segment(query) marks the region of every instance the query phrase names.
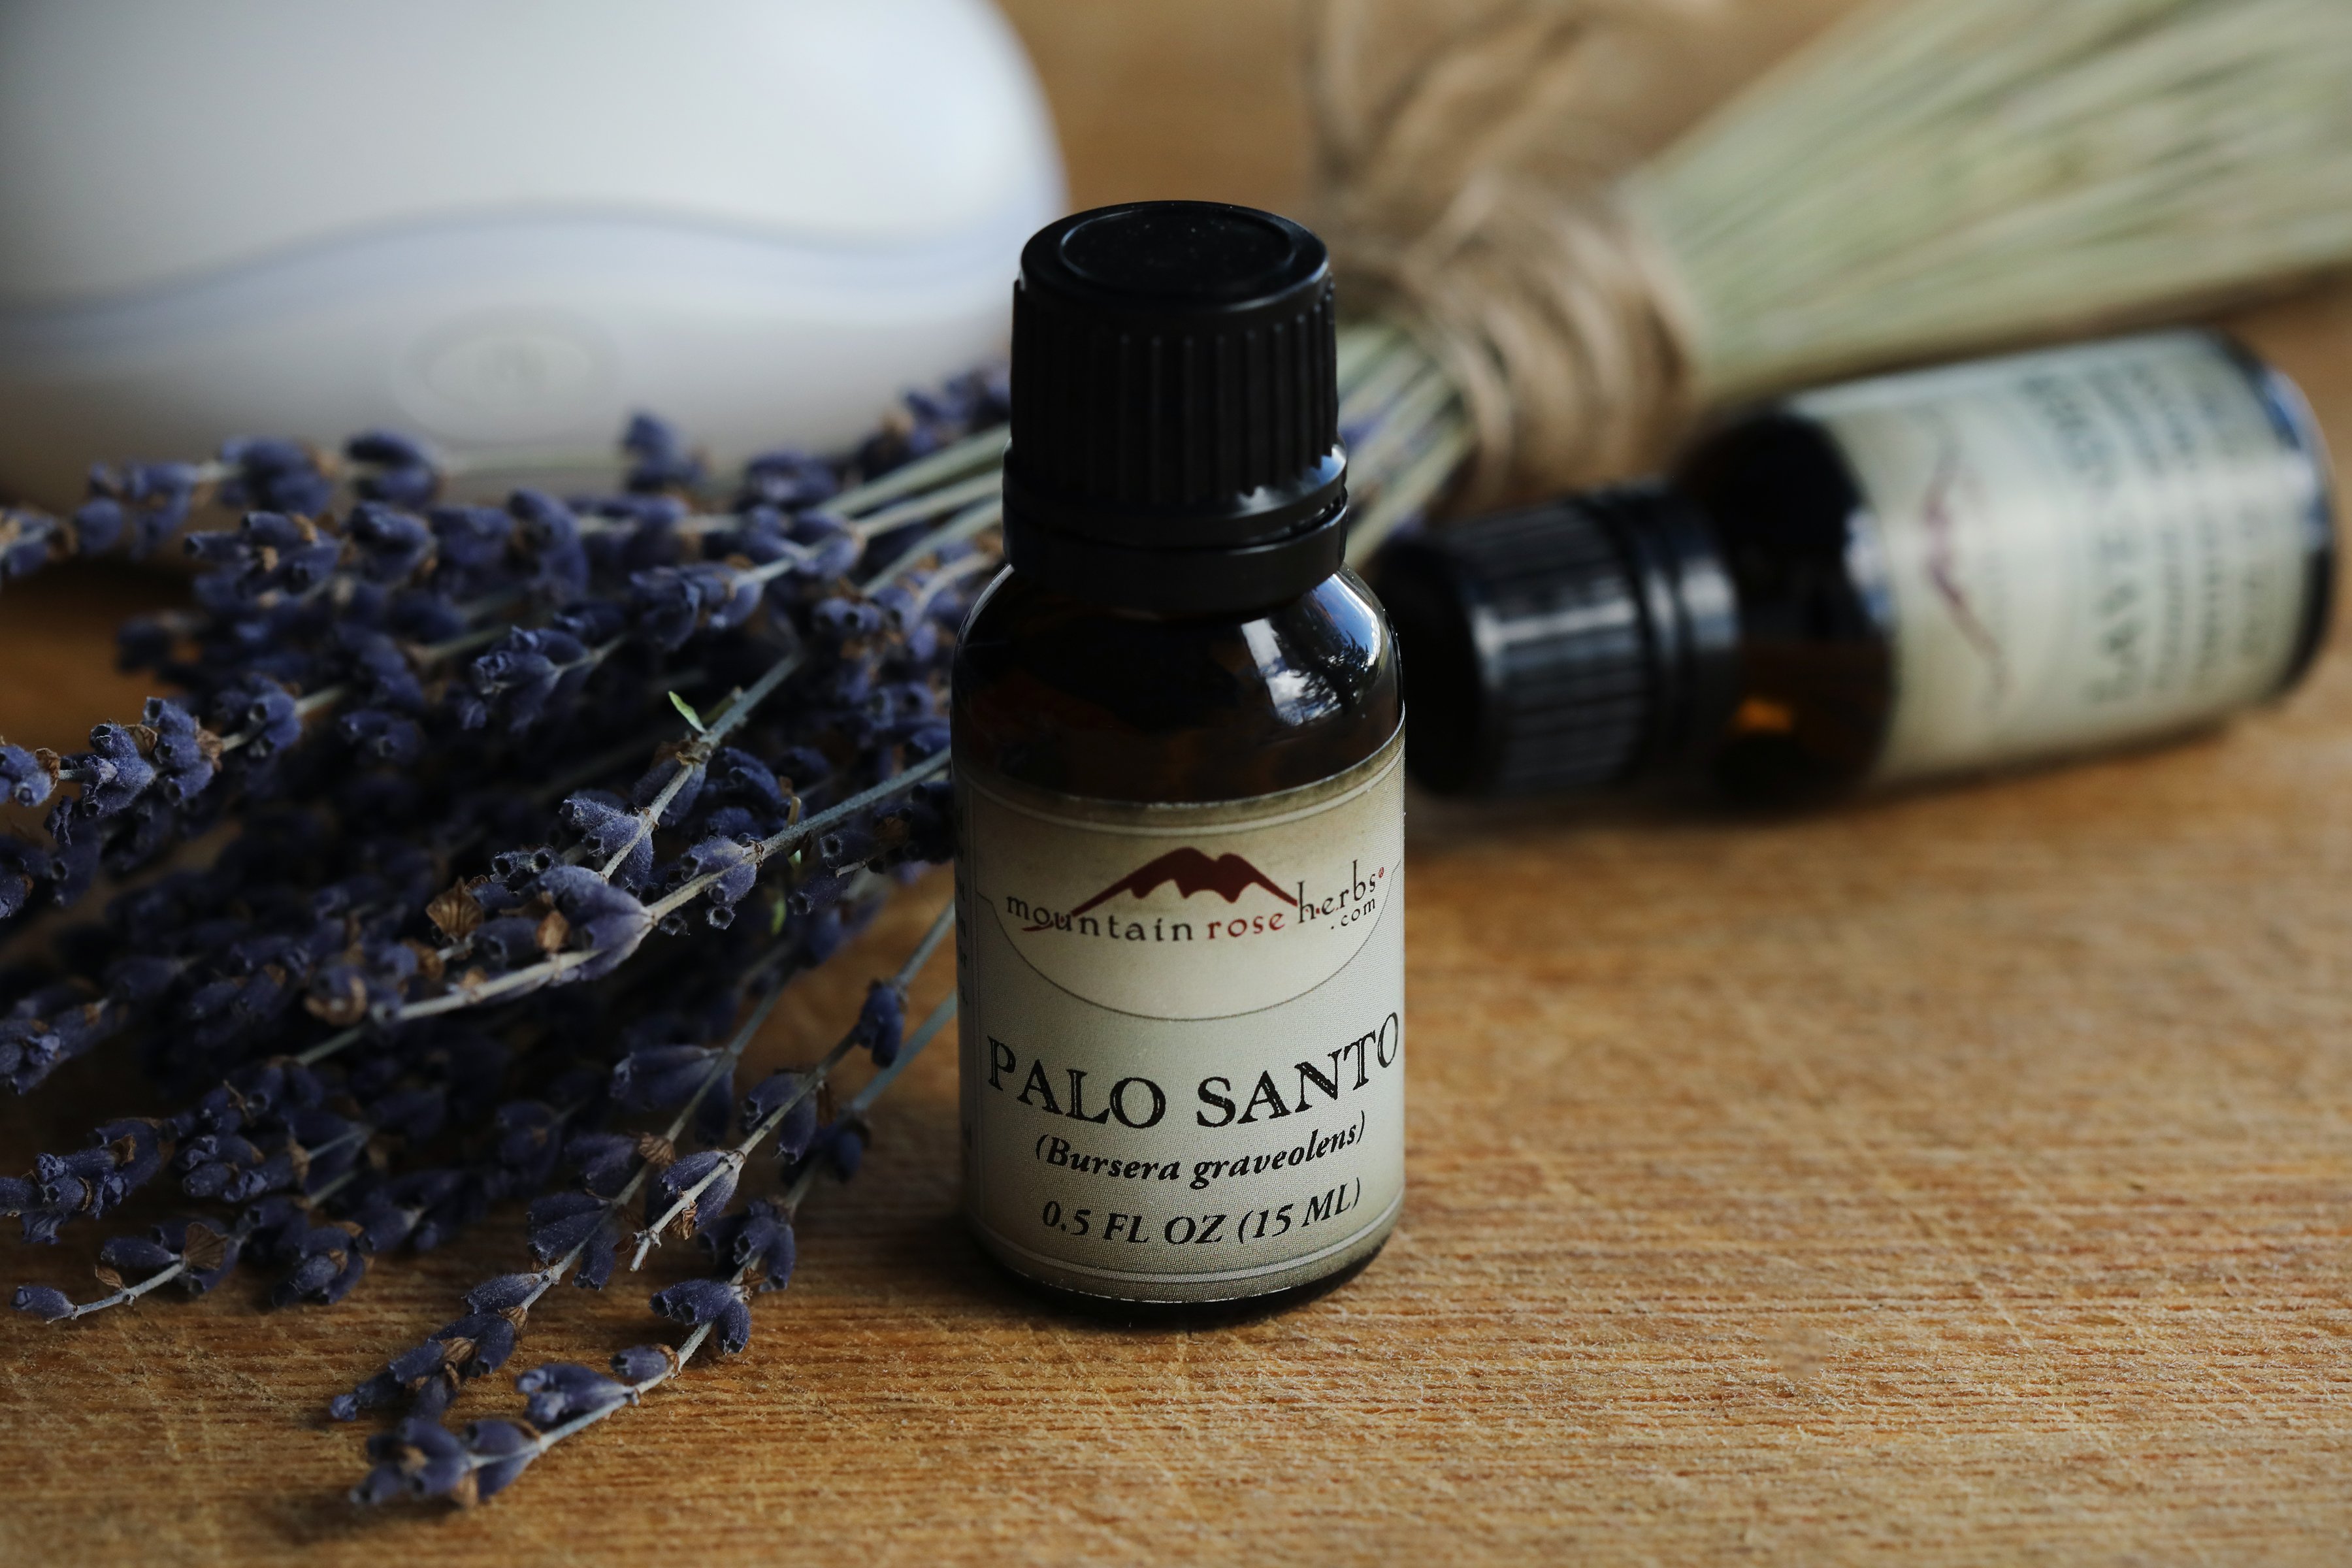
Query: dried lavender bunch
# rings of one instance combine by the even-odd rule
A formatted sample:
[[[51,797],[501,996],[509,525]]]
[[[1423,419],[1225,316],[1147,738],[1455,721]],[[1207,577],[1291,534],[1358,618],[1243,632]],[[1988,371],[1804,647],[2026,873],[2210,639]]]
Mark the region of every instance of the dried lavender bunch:
[[[486,1215],[496,1203],[537,1195],[551,1180],[567,1128],[595,1131],[614,1108],[613,1056],[566,1048],[527,1058],[472,1028],[415,1025],[383,1043],[349,1031],[297,1059],[263,1063],[206,1096],[179,1119],[211,1130],[186,1142],[177,1163],[187,1195],[242,1199],[268,1194],[227,1216],[191,1216],[170,1223],[175,1236],[192,1226],[223,1229],[236,1245],[215,1267],[173,1274],[194,1294],[212,1289],[241,1261],[280,1270],[272,1302],[332,1304],[361,1282],[372,1259],[402,1245],[425,1251]],[[724,999],[830,954],[854,921],[881,907],[869,897],[796,923],[752,962],[749,942],[732,952],[705,949],[673,980],[688,997]],[[732,1019],[731,1002],[677,1007],[665,992],[616,1034],[620,1059],[655,1041],[717,1037]],[[18,1292],[18,1309],[54,1318],[81,1316],[136,1300],[161,1280],[122,1289],[119,1274],[132,1257],[153,1258],[148,1242],[118,1237],[102,1248],[100,1279],[115,1293],[76,1308],[61,1292],[31,1287]],[[524,1029],[563,1043],[585,1038],[624,996],[608,995],[524,1020]],[[136,1121],[144,1137],[139,1180],[160,1169],[152,1141],[179,1130],[169,1123]],[[357,1048],[331,1088],[313,1068],[346,1046]],[[462,1154],[432,1156],[430,1139],[445,1126],[468,1145]],[[339,1101],[351,1114],[302,1123],[327,1100]],[[499,1100],[501,1067],[517,1063],[503,1081],[519,1097]],[[363,1145],[373,1163],[362,1167],[347,1150]],[[297,1140],[324,1131],[325,1142],[308,1147]],[[427,1158],[404,1158],[402,1149],[423,1149]]]
[[[596,721],[533,748],[453,744],[426,765],[387,770],[354,755],[322,797],[253,806],[239,834],[207,868],[173,873],[114,899],[104,925],[61,931],[51,945],[59,963],[19,991],[0,1014],[0,1076],[21,1093],[59,1065],[136,1024],[167,1025],[150,1068],[182,1081],[217,1073],[302,1007],[329,1023],[351,1024],[348,1009],[305,993],[315,975],[327,994],[352,947],[398,942],[410,961],[431,968],[432,952],[403,943],[397,923],[447,877],[450,861],[478,838],[507,836],[537,820],[549,793],[560,797],[579,781],[608,778],[644,743],[636,714],[653,700],[644,696],[596,710]],[[618,731],[633,736],[626,753],[593,750]]]
[[[952,1017],[955,1005],[950,995],[917,1027],[892,1065],[881,1070],[845,1106],[822,1144],[826,1157],[800,1160],[779,1199],[756,1201],[703,1232],[716,1271],[656,1293],[649,1303],[658,1315],[691,1326],[677,1346],[652,1343],[630,1347],[614,1356],[609,1375],[580,1363],[552,1363],[535,1368],[516,1380],[528,1403],[524,1418],[479,1421],[455,1434],[428,1415],[411,1415],[368,1443],[373,1467],[350,1495],[356,1503],[380,1503],[397,1497],[444,1498],[469,1506],[500,1491],[558,1443],[578,1435],[680,1375],[715,1332],[724,1353],[740,1353],[751,1341],[752,1298],[787,1284],[797,1258],[791,1225],[821,1175],[854,1176],[865,1144],[865,1118],[879,1097]]]
[[[592,1126],[572,1135],[565,1156],[580,1172],[585,1188],[541,1198],[530,1210],[530,1242],[541,1267],[537,1271],[499,1276],[478,1286],[465,1298],[465,1313],[331,1404],[331,1414],[347,1421],[366,1411],[406,1403],[412,1414],[437,1415],[447,1407],[462,1381],[497,1368],[531,1307],[568,1276],[581,1288],[602,1289],[611,1274],[618,1244],[617,1220],[642,1187],[678,1163],[677,1149],[691,1129],[709,1143],[725,1135],[734,1068],[794,974],[811,967],[806,935],[796,933],[777,943],[770,958],[746,977],[744,990],[761,993],[725,1044],[681,1037],[677,1029],[641,1029],[606,1081],[611,1100],[621,1109],[638,1111],[676,1109],[667,1126],[656,1131]],[[940,925],[889,984],[902,989],[936,946]],[[509,1329],[492,1328],[484,1315],[500,1317]]]
[[[275,1305],[336,1303],[393,1251],[432,1247],[507,1204],[524,1205],[538,1268],[478,1287],[462,1314],[337,1404],[438,1415],[465,1381],[503,1364],[530,1307],[562,1279],[602,1286],[629,1241],[634,1267],[663,1236],[700,1236],[732,1273],[660,1298],[665,1309],[738,1346],[743,1327],[719,1297],[782,1281],[791,1265],[790,1215],[818,1170],[853,1171],[864,1135],[854,1117],[817,1128],[817,1098],[842,1059],[862,1048],[887,1073],[905,1026],[905,985],[946,932],[942,922],[901,973],[875,984],[852,1031],[817,1068],[735,1092],[740,1048],[788,975],[826,962],[898,879],[951,852],[943,697],[954,626],[992,569],[1002,387],[973,380],[910,410],[843,461],[772,453],[724,488],[673,429],[641,418],[624,434],[625,489],[611,495],[515,492],[496,507],[447,500],[451,466],[395,434],[365,433],[333,458],[289,443],[239,443],[213,463],[102,473],[82,514],[45,523],[11,512],[0,539],[12,579],[52,558],[180,534],[201,565],[189,608],[125,627],[123,659],[178,689],[68,755],[0,744],[0,803],[45,815],[42,831],[0,830],[0,936],[37,935],[40,952],[0,973],[0,1075],[20,1092],[94,1049],[126,1050],[167,1098],[0,1182],[0,1205],[41,1242],[168,1183],[189,1210],[144,1231],[102,1237],[96,1299],[25,1286],[16,1306],[56,1321],[253,1278]],[[792,1184],[783,1205],[740,1205],[738,1188],[761,1145],[779,1149]],[[124,879],[98,921],[58,921],[104,875]],[[212,502],[244,510],[229,527],[188,527]]]

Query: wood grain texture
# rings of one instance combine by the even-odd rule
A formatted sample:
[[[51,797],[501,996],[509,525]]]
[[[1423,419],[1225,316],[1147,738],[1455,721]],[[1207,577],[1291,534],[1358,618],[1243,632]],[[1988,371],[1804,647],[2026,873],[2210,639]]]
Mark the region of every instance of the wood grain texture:
[[[391,1260],[336,1310],[264,1313],[245,1286],[52,1329],[0,1319],[0,1562],[119,1563],[945,1562],[1781,1561],[2342,1563],[2352,1553],[2352,663],[2336,648],[2290,701],[2188,744],[1785,820],[1626,805],[1470,812],[1414,804],[1410,913],[1411,1197],[1397,1238],[1354,1284],[1284,1317],[1207,1333],[1124,1331],[1044,1314],[984,1264],[954,1222],[952,1061],[942,1049],[884,1105],[867,1173],[811,1203],[793,1288],[761,1302],[755,1342],[557,1452],[486,1509],[349,1510],[361,1435],[320,1415],[325,1399],[449,1316],[459,1290],[521,1257],[511,1216],[436,1256]],[[0,734],[58,744],[138,693],[105,672],[105,622],[152,589],[71,575],[0,597]],[[2336,290],[2248,318],[2249,336],[2309,388],[2339,447],[2352,428],[2352,291]],[[935,882],[788,1003],[761,1049],[777,1062],[818,1049],[943,894]],[[644,1294],[684,1268],[674,1247],[637,1282],[545,1302],[515,1363],[601,1355],[648,1336]],[[71,1138],[118,1099],[102,1059],[0,1112],[0,1167]],[[92,1237],[45,1250],[0,1240],[0,1279],[87,1287]],[[504,1386],[470,1390],[461,1409],[512,1409]]]

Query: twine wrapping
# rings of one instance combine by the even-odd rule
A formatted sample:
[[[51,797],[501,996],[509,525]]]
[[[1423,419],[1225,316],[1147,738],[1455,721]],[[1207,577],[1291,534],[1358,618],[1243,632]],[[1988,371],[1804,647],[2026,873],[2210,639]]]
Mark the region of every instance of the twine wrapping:
[[[1668,258],[1611,196],[1612,179],[1632,159],[1601,122],[1578,120],[1596,72],[1609,69],[1633,10],[1592,0],[1510,0],[1465,18],[1433,40],[1416,44],[1374,26],[1371,0],[1322,0],[1308,71],[1321,163],[1321,224],[1357,307],[1367,307],[1411,331],[1453,382],[1475,441],[1461,500],[1477,505],[1556,490],[1638,467],[1654,458],[1691,409],[1689,319]],[[1410,58],[1392,81],[1382,81],[1382,51]]]

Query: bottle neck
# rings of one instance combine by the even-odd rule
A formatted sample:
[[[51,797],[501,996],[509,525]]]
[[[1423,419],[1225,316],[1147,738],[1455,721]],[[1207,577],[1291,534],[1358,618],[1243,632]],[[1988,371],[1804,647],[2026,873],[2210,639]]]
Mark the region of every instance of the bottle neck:
[[[1284,532],[1254,541],[1182,548],[1133,542],[1111,528],[1084,529],[1033,503],[1007,469],[1004,520],[1006,559],[1015,571],[1052,592],[1108,607],[1178,614],[1238,613],[1297,598],[1337,573],[1344,563],[1347,506],[1344,489],[1335,478],[1328,501]]]

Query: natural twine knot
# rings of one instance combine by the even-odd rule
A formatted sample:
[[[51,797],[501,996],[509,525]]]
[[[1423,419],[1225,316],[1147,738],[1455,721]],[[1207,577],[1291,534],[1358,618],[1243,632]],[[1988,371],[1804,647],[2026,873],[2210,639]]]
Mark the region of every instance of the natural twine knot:
[[[1428,229],[1401,241],[1341,227],[1333,248],[1355,299],[1412,331],[1439,363],[1459,395],[1475,442],[1462,499],[1480,505],[1550,492],[1633,470],[1653,460],[1683,423],[1691,399],[1685,332],[1671,300],[1670,273],[1642,231],[1604,197],[1570,201],[1522,176],[1499,174],[1476,176]]]
[[[1579,117],[1596,79],[1617,67],[1626,37],[1660,11],[1619,0],[1495,0],[1413,35],[1414,10],[1379,15],[1381,0],[1320,0],[1308,70],[1322,174],[1318,224],[1331,247],[1350,311],[1371,310],[1414,333],[1455,386],[1476,443],[1461,500],[1484,505],[1622,474],[1654,459],[1681,425],[1692,401],[1688,325],[1672,263],[1611,194],[1629,159],[1615,137]]]

